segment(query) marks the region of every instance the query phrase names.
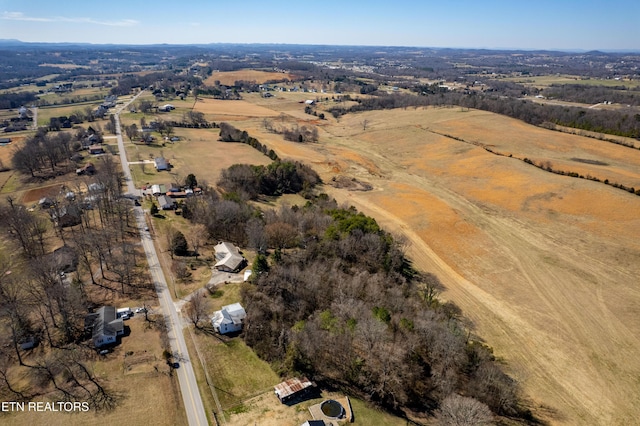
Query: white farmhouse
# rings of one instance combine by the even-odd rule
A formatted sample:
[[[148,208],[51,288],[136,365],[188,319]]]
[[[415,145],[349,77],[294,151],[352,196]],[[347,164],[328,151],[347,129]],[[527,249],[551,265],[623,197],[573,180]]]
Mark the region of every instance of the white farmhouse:
[[[246,312],[239,302],[229,305],[223,306],[221,310],[215,312],[212,318],[212,326],[214,327],[215,331],[221,334],[225,334],[242,331],[244,320],[246,316]]]
[[[115,343],[118,336],[124,335],[124,327],[122,318],[117,318],[116,308],[112,306],[103,306],[97,310],[95,314],[90,314],[86,320],[93,320],[92,329],[92,339],[95,347],[98,348],[106,345]]]

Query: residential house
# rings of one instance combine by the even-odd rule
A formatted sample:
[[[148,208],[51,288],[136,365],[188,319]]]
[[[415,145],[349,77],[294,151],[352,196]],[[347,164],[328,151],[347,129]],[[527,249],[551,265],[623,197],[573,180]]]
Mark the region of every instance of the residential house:
[[[159,208],[163,210],[172,210],[176,208],[176,204],[174,200],[169,197],[165,195],[161,195],[157,197]]]
[[[169,164],[165,158],[163,157],[158,157],[154,159],[154,161],[156,170],[159,171],[168,170],[169,168]]]
[[[112,306],[103,306],[97,310],[94,314],[89,314],[85,319],[85,327],[89,326],[92,330],[92,338],[94,346],[98,348],[107,345],[115,343],[118,336],[124,335],[124,326],[122,318],[117,318],[116,308]]]
[[[71,204],[64,206],[60,206],[59,208],[51,209],[50,212],[51,217],[55,224],[61,228],[74,226],[81,223],[81,216],[82,212],[80,208],[75,204]]]
[[[229,305],[223,306],[221,310],[214,313],[211,321],[215,331],[221,334],[227,334],[241,331],[243,326],[244,320],[246,317],[246,312],[239,302]]]
[[[92,154],[101,154],[105,152],[103,146],[98,144],[94,144],[94,145],[89,146],[89,153]]]
[[[89,162],[90,163],[85,164],[83,167],[76,169],[76,174],[79,175],[92,175],[97,172],[96,171],[94,164]]]
[[[218,271],[231,272],[236,272],[244,266],[245,261],[244,257],[240,254],[238,249],[233,244],[226,242],[219,242],[214,248],[217,262],[214,266]]]
[[[166,104],[158,108],[158,111],[163,112],[169,112],[175,109],[175,108],[176,107],[171,104]]]

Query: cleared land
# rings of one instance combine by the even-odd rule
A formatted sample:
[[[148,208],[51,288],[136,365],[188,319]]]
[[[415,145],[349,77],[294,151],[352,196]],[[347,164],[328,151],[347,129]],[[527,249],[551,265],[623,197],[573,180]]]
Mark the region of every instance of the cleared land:
[[[214,72],[210,77],[205,80],[205,85],[214,85],[215,81],[220,81],[221,84],[226,85],[234,85],[235,82],[241,80],[260,84],[272,80],[276,80],[293,79],[292,75],[288,73],[253,70],[247,69],[248,70],[243,70],[224,72]]]
[[[408,252],[417,268],[437,273],[447,288],[442,297],[455,301],[473,322],[474,331],[493,347],[497,356],[505,359],[511,374],[521,383],[537,414],[555,424],[630,424],[640,417],[640,358],[640,315],[640,291],[636,285],[640,270],[640,232],[639,197],[600,183],[551,174],[517,159],[492,154],[472,142],[518,157],[550,162],[561,169],[574,170],[639,186],[640,152],[593,139],[544,130],[504,117],[479,111],[463,112],[456,108],[377,111],[323,121],[320,143],[303,145],[284,141],[280,136],[266,133],[258,120],[249,120],[242,127],[285,158],[297,159],[314,165],[325,181],[341,174],[374,184],[374,191],[357,193],[325,187],[329,194],[375,217],[387,229],[408,239]],[[571,158],[599,161],[607,166],[576,161]],[[365,118],[369,122],[365,132],[361,123]]]
[[[154,158],[163,155],[173,167],[170,171],[156,171],[153,163],[130,165],[136,185],[163,184],[174,182],[176,177],[181,183],[189,173],[194,173],[201,184],[207,182],[213,186],[220,177],[220,171],[236,163],[263,165],[269,164],[271,160],[247,144],[218,142],[219,130],[215,129],[176,129],[174,133],[182,139],[178,142],[161,145],[153,145],[135,144],[125,141],[125,148],[130,162],[150,161]]]
[[[198,111],[204,113],[209,120],[216,122],[230,120],[241,120],[250,117],[270,117],[278,115],[273,110],[241,100],[220,100],[205,98],[199,98],[194,107],[194,111]]]

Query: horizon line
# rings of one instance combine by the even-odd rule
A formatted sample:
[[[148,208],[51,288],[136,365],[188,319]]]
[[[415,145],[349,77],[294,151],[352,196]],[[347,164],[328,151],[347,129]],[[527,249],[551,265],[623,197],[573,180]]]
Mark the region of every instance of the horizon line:
[[[552,52],[579,53],[599,52],[606,53],[640,53],[640,48],[628,48],[619,49],[609,48],[605,49],[567,48],[534,48],[512,47],[453,47],[439,46],[393,45],[339,44],[313,43],[260,42],[216,42],[184,43],[159,42],[153,43],[103,43],[81,42],[49,41],[24,41],[17,39],[0,39],[0,45],[13,44],[18,45],[23,44],[30,45],[56,45],[99,46],[129,46],[146,47],[169,46],[188,46],[235,45],[250,46],[254,45],[275,46],[313,46],[375,48],[396,48],[429,49],[472,50],[505,51]]]

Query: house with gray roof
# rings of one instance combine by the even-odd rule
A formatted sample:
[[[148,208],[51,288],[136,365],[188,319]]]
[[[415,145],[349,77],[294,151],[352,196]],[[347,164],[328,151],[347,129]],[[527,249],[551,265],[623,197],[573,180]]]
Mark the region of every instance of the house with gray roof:
[[[229,305],[223,306],[221,310],[215,312],[211,320],[212,325],[217,333],[224,334],[242,331],[243,324],[246,317],[246,312],[239,302]]]
[[[215,253],[215,257],[217,262],[214,266],[215,269],[225,272],[236,272],[244,266],[245,262],[245,258],[240,254],[238,249],[232,243],[226,242],[220,242],[214,247]]]
[[[86,325],[92,321],[92,338],[94,346],[97,348],[115,343],[118,336],[124,335],[124,326],[122,318],[117,318],[116,308],[112,306],[103,306],[94,313],[89,315],[85,320]]]

